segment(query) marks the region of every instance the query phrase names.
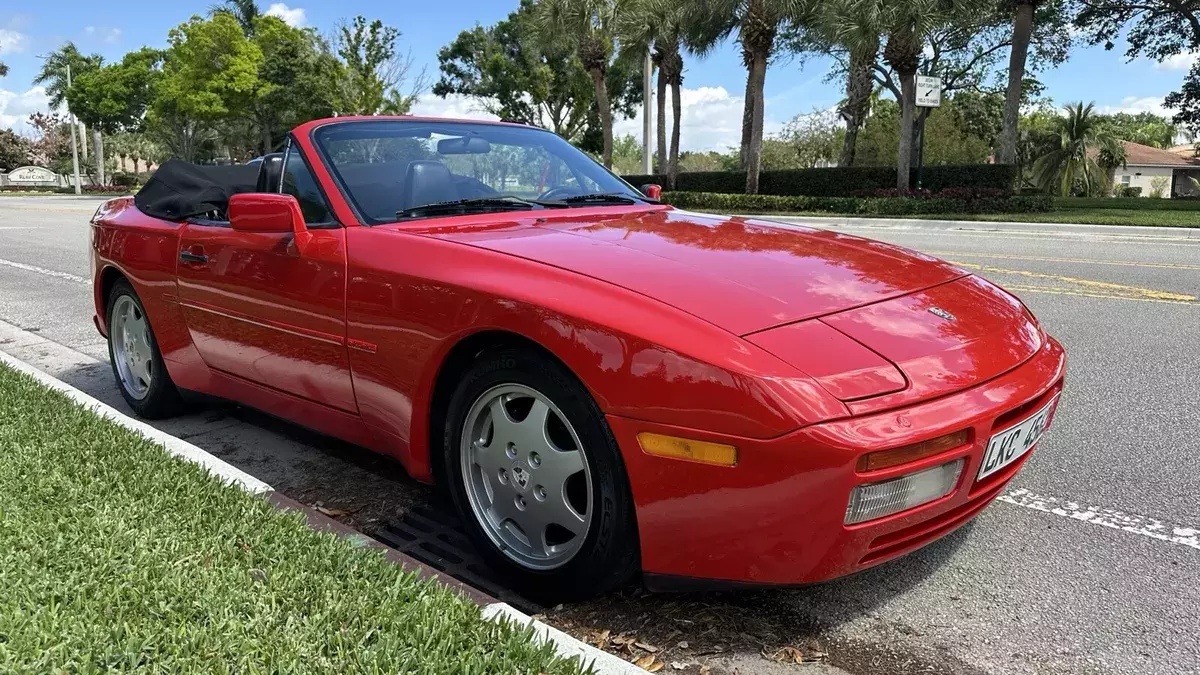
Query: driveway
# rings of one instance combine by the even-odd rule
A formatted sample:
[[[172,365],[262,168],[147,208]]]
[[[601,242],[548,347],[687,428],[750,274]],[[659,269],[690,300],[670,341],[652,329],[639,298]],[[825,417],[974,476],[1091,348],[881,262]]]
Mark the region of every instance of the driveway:
[[[713,659],[715,672],[807,672],[763,660],[785,646],[828,653],[829,661],[853,673],[1200,673],[1200,462],[1200,357],[1200,238],[1156,233],[1152,236],[1086,227],[1022,229],[982,222],[977,230],[925,225],[837,225],[836,230],[894,242],[954,261],[1016,292],[1067,347],[1070,359],[1067,388],[1053,429],[1005,495],[970,526],[909,557],[853,577],[812,588],[729,594],[657,596],[629,592],[548,612],[548,619],[583,637],[628,631],[666,651],[662,660],[693,665]],[[108,370],[106,348],[91,324],[87,221],[97,201],[50,198],[0,198],[0,321],[0,347],[112,404],[124,407]],[[409,480],[394,462],[235,406],[198,404],[195,414],[159,426],[215,453],[302,502],[318,503],[368,533],[407,508],[427,502],[431,491]]]

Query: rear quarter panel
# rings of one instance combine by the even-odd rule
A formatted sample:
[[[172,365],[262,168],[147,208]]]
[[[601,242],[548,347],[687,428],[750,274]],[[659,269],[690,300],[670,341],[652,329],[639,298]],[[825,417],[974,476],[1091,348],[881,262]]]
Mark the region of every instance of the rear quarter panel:
[[[141,300],[172,377],[181,386],[188,388],[187,373],[176,364],[201,364],[193,346],[176,299],[176,266],[181,225],[147,216],[136,209],[131,198],[127,197],[109,201],[92,222],[92,267],[94,298],[98,327],[107,336],[107,300],[105,294],[115,274],[125,277],[131,284]]]

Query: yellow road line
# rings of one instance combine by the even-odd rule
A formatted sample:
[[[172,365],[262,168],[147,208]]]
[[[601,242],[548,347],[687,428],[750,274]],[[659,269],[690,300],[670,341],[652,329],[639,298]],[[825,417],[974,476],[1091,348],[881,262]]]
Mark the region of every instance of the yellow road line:
[[[1194,302],[1197,298],[1191,295],[1159,290],[1060,275],[1056,275],[1020,270],[1016,270],[954,261],[950,261],[955,265],[979,271],[1023,276],[1028,278],[1043,279],[1081,286],[1088,288],[1095,292],[1106,292],[1108,296],[1131,297],[1181,302]]]
[[[1195,270],[1200,271],[1200,265],[1148,262],[1095,260],[1089,259],[1049,257],[978,253],[966,252],[936,251],[927,251],[930,255],[945,256],[959,256],[1032,261],[1057,262],[1140,267],[1173,269],[1184,270]]]
[[[1025,292],[1049,294],[1078,296],[1105,299],[1117,299],[1168,304],[1199,306],[1195,301],[1171,300],[1143,297],[1138,297],[1085,292],[1067,289],[1058,289],[1034,286],[1006,285],[1004,288],[1015,293]]]

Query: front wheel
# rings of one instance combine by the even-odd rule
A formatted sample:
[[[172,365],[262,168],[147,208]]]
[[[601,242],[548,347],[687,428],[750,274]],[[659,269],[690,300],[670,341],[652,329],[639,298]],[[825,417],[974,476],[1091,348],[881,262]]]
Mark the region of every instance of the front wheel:
[[[107,313],[109,357],[122,397],[139,416],[150,419],[164,418],[176,414],[181,406],[180,396],[165,367],[159,348],[143,306],[132,286],[126,280],[118,280],[109,295]]]
[[[523,593],[542,599],[575,599],[602,593],[626,582],[638,570],[637,536],[632,499],[619,450],[600,411],[585,388],[560,364],[533,350],[511,349],[483,356],[466,374],[452,398],[445,431],[445,466],[451,495],[473,541],[491,564],[511,579]]]

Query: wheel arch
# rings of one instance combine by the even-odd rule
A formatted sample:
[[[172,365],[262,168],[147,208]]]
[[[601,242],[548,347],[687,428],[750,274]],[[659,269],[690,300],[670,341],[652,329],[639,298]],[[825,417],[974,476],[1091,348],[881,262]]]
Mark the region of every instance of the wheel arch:
[[[440,451],[447,412],[456,384],[472,365],[483,353],[508,348],[525,348],[536,352],[560,365],[587,389],[587,385],[574,370],[551,350],[537,341],[519,333],[502,329],[486,329],[463,336],[449,349],[436,370],[426,415],[427,425],[427,450],[435,484],[444,484],[446,472],[443,455]]]
[[[113,289],[118,281],[124,280],[132,285],[127,276],[115,266],[107,265],[101,271],[96,281],[95,294],[96,315],[102,327],[102,334],[107,335],[109,329],[107,311],[109,299]]]

